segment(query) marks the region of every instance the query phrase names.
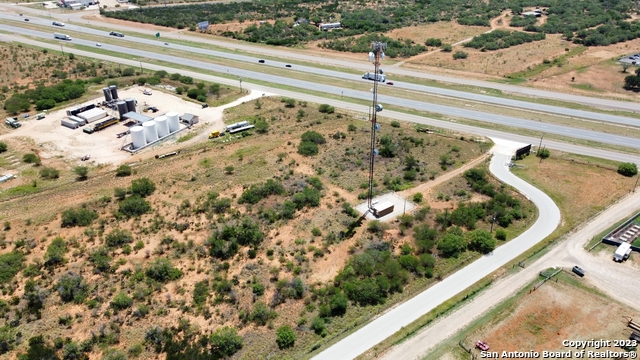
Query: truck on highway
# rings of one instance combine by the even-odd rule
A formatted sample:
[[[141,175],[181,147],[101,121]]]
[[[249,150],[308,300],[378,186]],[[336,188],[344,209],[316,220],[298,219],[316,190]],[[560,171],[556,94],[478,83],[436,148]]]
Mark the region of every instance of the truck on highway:
[[[616,250],[613,257],[614,261],[619,262],[621,262],[629,258],[631,251],[632,251],[630,243],[622,242]]]
[[[381,82],[385,82],[386,80],[386,75],[382,74],[378,74],[370,72],[366,72],[362,77],[364,79],[377,81]]]
[[[119,37],[124,37],[124,34],[119,32],[111,31],[109,34],[109,35]]]
[[[58,33],[54,33],[54,38],[62,40],[71,41],[72,39],[72,38],[65,34]]]

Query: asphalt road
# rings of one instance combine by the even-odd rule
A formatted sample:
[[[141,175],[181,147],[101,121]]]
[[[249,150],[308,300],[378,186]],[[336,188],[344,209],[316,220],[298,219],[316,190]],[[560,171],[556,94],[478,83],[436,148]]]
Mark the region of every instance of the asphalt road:
[[[573,102],[595,107],[627,111],[640,112],[640,103],[636,102],[597,98],[581,95],[566,94],[552,91],[486,81],[432,74],[408,69],[394,68],[391,74],[398,74],[448,83],[466,85],[500,90],[509,93]],[[234,50],[239,50],[271,56],[324,64],[360,70],[364,72],[371,71],[371,66],[364,57],[362,62],[332,58],[326,58],[290,51],[284,48],[231,40],[227,41],[190,35],[188,31],[173,29],[166,32],[166,28],[158,27],[162,34],[162,38],[175,39],[181,39],[209,44]],[[37,14],[42,17],[48,17],[64,22],[75,21],[79,23],[92,23],[81,17],[98,12],[94,11],[66,12],[60,13],[56,11],[50,12],[46,10],[19,7],[13,4],[0,4],[0,8],[4,8],[7,12],[16,14],[20,12],[27,14]],[[127,25],[98,22],[94,21],[93,24],[119,31],[129,31],[153,35],[158,31],[136,27],[135,24]]]
[[[494,154],[490,164],[490,171],[500,180],[516,188],[536,205],[539,210],[539,217],[533,225],[518,237],[499,247],[494,252],[484,256],[407,301],[390,310],[322,352],[312,359],[320,360],[353,359],[433,309],[437,306],[469,287],[524,252],[552,233],[560,222],[560,211],[551,198],[538,189],[511,173],[507,165],[513,153],[506,151]]]
[[[527,129],[544,133],[551,133],[569,138],[575,138],[598,142],[625,146],[640,149],[640,139],[617,135],[581,129],[506,116],[486,113],[468,109],[427,103],[379,94],[378,99],[381,104],[390,104],[407,108],[438,113],[449,116],[466,118],[491,123]],[[320,84],[263,73],[218,65],[171,55],[167,55],[108,44],[103,44],[101,49],[135,56],[150,58],[160,58],[164,61],[222,73],[227,73],[245,79],[258,79],[266,82],[301,88],[329,94],[338,95],[343,94],[349,98],[353,98],[370,101],[371,93],[356,90],[346,89],[336,86]],[[0,30],[4,30],[46,39],[50,39],[64,45],[69,41],[54,40],[53,37],[53,33],[49,33],[2,24]],[[71,43],[93,47],[97,47],[95,42],[79,39],[72,39]],[[179,69],[180,74],[185,72]]]
[[[395,81],[392,76],[388,75],[386,80],[395,82],[392,87],[462,99],[475,102],[487,103],[510,108],[519,108],[530,111],[545,112],[567,116],[631,126],[640,126],[640,119],[555,106],[535,103],[449,89]],[[327,76],[332,78],[348,80],[370,82],[367,80],[363,80],[361,75],[355,75],[342,72],[309,66],[293,65],[280,61],[266,60],[263,66],[268,67],[284,68],[289,64],[295,71]],[[168,47],[188,52],[233,60],[241,62],[256,63],[261,58],[171,43]],[[77,25],[68,24],[64,27],[53,26],[51,20],[34,17],[29,17],[29,23],[51,27],[52,32],[74,31],[114,39],[108,32]],[[119,41],[149,45],[163,46],[164,40],[151,40],[127,35],[122,38],[115,38]],[[0,14],[0,19],[24,21],[25,16],[21,17],[13,14]],[[369,71],[372,71],[371,65]]]
[[[561,267],[568,272],[575,265],[582,267],[587,274],[580,280],[589,283],[615,299],[640,312],[640,288],[639,265],[631,262],[617,263],[611,260],[616,247],[610,246],[610,252],[604,255],[588,253],[583,246],[587,241],[600,233],[619,220],[637,212],[640,201],[640,191],[627,196],[579,228],[564,241],[553,248],[539,259],[532,263],[527,263],[524,269],[497,281],[470,302],[447,316],[441,318],[402,343],[392,348],[380,358],[384,360],[402,360],[427,359],[429,351],[470,324],[476,319],[539,277],[539,272],[552,267]],[[467,345],[472,345],[476,339],[468,339]]]
[[[385,110],[382,114],[386,118],[446,129],[456,132],[509,140],[530,144],[539,144],[540,138],[477,127],[415,115],[395,111]],[[279,89],[244,81],[243,88],[263,93],[270,93],[318,104],[325,103],[335,107],[356,112],[363,113],[363,120],[369,110],[368,106],[356,104],[349,102],[324,98],[324,97],[287,90]],[[640,165],[640,156],[583,146],[545,139],[542,143],[546,148],[623,162],[632,162]],[[217,83],[236,86],[237,81],[187,70],[183,70],[141,62],[144,68],[152,71],[165,70],[171,73],[179,72],[183,75],[190,76],[194,78]],[[135,67],[140,66],[140,61],[124,59],[77,49],[67,49],[66,51],[77,55],[109,61]],[[54,50],[58,50],[59,46],[13,35],[0,34],[0,39],[10,41],[16,41]]]

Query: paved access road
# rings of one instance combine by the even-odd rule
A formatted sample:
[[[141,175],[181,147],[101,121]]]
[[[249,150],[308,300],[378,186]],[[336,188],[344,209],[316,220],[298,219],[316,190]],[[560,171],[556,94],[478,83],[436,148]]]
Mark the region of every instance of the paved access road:
[[[416,70],[394,68],[392,73],[448,83],[466,85],[499,90],[509,93],[573,102],[596,107],[627,111],[640,112],[640,103],[607,99],[595,98],[586,96],[561,93],[552,91],[486,81],[431,74]],[[165,31],[164,28],[158,27],[162,33],[162,39],[180,39],[213,45],[233,50],[238,50],[270,56],[302,61],[319,63],[353,69],[364,72],[371,71],[371,67],[364,56],[362,62],[332,58],[327,58],[291,51],[284,48],[229,40],[219,40],[189,35],[189,32],[179,30]],[[80,23],[91,23],[81,17],[98,11],[86,11],[70,13],[60,13],[30,8],[24,8],[9,4],[0,4],[0,8],[4,8],[7,12],[15,14],[22,12],[29,14],[37,14],[42,17],[46,17],[65,22],[74,21]],[[136,27],[134,22],[127,25],[93,21],[92,24],[118,31],[127,31],[155,35],[158,30],[150,30]]]
[[[424,111],[434,112],[450,116],[466,118],[480,121],[547,133],[551,133],[569,138],[575,138],[630,147],[640,149],[640,139],[559,125],[544,123],[507,116],[486,113],[478,111],[435,104],[430,104],[418,101],[383,95],[378,95],[379,102]],[[104,43],[100,49],[136,56],[151,58],[160,58],[164,61],[222,73],[227,73],[245,79],[258,79],[262,81],[296,87],[335,95],[343,94],[351,98],[370,100],[371,96],[368,92],[346,89],[337,86],[318,84],[312,82],[246,70],[208,63],[196,60],[182,58],[177,56],[158,54],[153,52],[129,48]],[[21,28],[8,25],[0,25],[0,30],[15,32],[40,38],[53,39],[53,34],[35,30]],[[71,43],[95,47],[95,42],[79,39],[72,39]],[[69,42],[57,40],[62,44]]]
[[[497,150],[502,152],[494,153],[490,166],[490,171],[500,180],[514,187],[530,199],[539,208],[539,216],[535,223],[521,235],[458,271],[419,294],[385,313],[319,354],[313,359],[322,360],[353,359],[444,302],[480,280],[527,250],[552,233],[560,222],[560,211],[553,201],[544,193],[523,180],[512,174],[507,166],[513,153],[509,151]]]
[[[637,212],[640,201],[640,191],[627,196],[584,225],[568,238],[532,264],[527,263],[525,269],[504,278],[493,284],[474,299],[448,316],[442,318],[384,354],[380,359],[389,360],[412,360],[425,358],[431,349],[455,334],[494,307],[514,294],[539,276],[539,272],[552,267],[561,267],[568,271],[575,265],[582,267],[587,274],[580,280],[590,283],[613,298],[640,311],[640,285],[639,266],[630,262],[616,263],[611,259],[616,247],[611,246],[610,255],[602,256],[588,253],[584,248],[584,244],[619,220]],[[478,339],[469,339],[468,346]]]
[[[542,104],[536,104],[524,101],[435,87],[395,81],[393,88],[398,88],[462,99],[477,102],[488,103],[511,108],[520,108],[530,111],[545,112],[567,116],[631,126],[640,126],[640,119],[555,106]],[[257,63],[258,57],[243,55],[171,43],[168,47],[188,52],[195,53],[234,60],[240,62]],[[64,27],[53,26],[51,20],[31,17],[29,23],[51,27],[52,32],[76,31],[82,33],[114,39],[107,31],[90,28],[78,25],[68,24]],[[371,81],[361,79],[361,75],[355,75],[343,72],[301,65],[291,65],[295,71],[327,76],[331,78],[369,82]],[[163,46],[164,41],[147,39],[127,35],[122,38],[114,38],[122,42],[161,46]],[[288,63],[279,61],[266,60],[263,66],[268,67],[285,68]],[[22,21],[23,17],[12,14],[0,14],[0,19]],[[392,91],[391,87],[389,90],[381,89],[383,93]],[[388,75],[388,80],[393,80],[393,76]]]

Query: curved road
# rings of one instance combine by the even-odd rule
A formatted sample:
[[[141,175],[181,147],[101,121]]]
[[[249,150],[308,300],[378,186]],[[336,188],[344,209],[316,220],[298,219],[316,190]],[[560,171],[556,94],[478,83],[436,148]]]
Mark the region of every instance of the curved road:
[[[433,104],[412,100],[383,95],[378,95],[378,100],[383,104],[391,104],[423,111],[435,112],[449,116],[459,117],[507,126],[518,127],[545,133],[552,133],[565,137],[624,146],[640,149],[640,139],[559,125],[545,123],[513,117],[487,113],[449,106]],[[318,91],[334,95],[343,94],[349,97],[369,101],[372,95],[367,92],[341,88],[337,86],[320,84],[252,71],[228,67],[170,55],[158,54],[153,52],[129,48],[108,44],[103,44],[102,49],[147,58],[160,58],[164,61],[222,73],[227,73],[243,78],[258,79],[262,81]],[[0,30],[21,33],[40,38],[53,39],[53,34],[34,30],[21,28],[2,24]],[[87,46],[95,47],[95,42],[74,38],[73,43]],[[56,41],[65,43],[65,41]]]
[[[559,223],[561,218],[559,209],[551,199],[541,191],[523,180],[512,174],[507,166],[513,153],[511,148],[502,148],[499,143],[492,150],[494,154],[490,164],[490,171],[499,179],[517,189],[534,203],[539,208],[539,216],[536,222],[521,235],[458,271],[407,301],[390,310],[314,357],[318,360],[353,359],[412,322],[499,268],[533,246],[553,232]]]
[[[578,103],[589,106],[626,111],[640,112],[640,103],[629,101],[625,101],[597,98],[581,95],[576,95],[500,83],[424,73],[420,71],[393,68],[393,73],[447,83],[466,85],[500,90],[505,92]],[[289,51],[283,48],[242,42],[231,40],[225,41],[212,38],[193,36],[186,32],[173,29],[167,32],[167,28],[157,27],[162,33],[163,38],[181,39],[218,46],[234,50],[239,50],[271,56],[292,59],[360,70],[366,72],[371,70],[371,66],[364,57],[362,62],[329,58],[324,58],[313,55]],[[46,10],[18,7],[12,4],[0,4],[0,7],[15,13],[20,12],[53,18],[60,21],[67,22],[72,18],[79,23],[90,22],[81,17],[88,14],[97,13],[97,11],[87,11],[60,13],[51,13]],[[117,24],[95,21],[102,27],[106,27],[118,31],[129,31],[154,35],[158,30],[149,30],[138,27],[133,23],[129,25]]]
[[[589,240],[619,220],[637,212],[640,201],[640,191],[629,195],[603,212],[580,228],[566,240],[555,247],[542,257],[531,264],[527,264],[526,268],[514,274],[507,276],[496,282],[471,301],[447,316],[441,318],[402,343],[392,348],[380,358],[387,360],[410,360],[428,358],[427,353],[437,345],[458,332],[492,308],[511,296],[538,277],[540,272],[551,267],[562,267],[568,271],[576,264],[585,269],[586,275],[581,281],[589,282],[615,299],[635,309],[640,311],[640,276],[640,267],[630,262],[618,263],[613,262],[611,256],[592,255],[582,247]],[[615,249],[612,245],[610,255]]]
[[[525,101],[511,99],[480,94],[423,85],[394,81],[394,88],[400,88],[433,94],[440,96],[458,98],[470,101],[488,103],[511,108],[520,108],[528,111],[545,112],[557,114],[564,116],[581,118],[604,122],[609,122],[629,126],[640,126],[640,119],[568,108],[543,104],[535,104]],[[255,64],[259,58],[249,56],[177,44],[170,44],[171,49],[176,49],[184,51]],[[51,27],[52,32],[62,32],[68,30],[114,39],[106,31],[69,24],[62,28],[52,25],[51,20],[29,17],[30,23]],[[300,65],[295,65],[295,71],[354,81],[363,81],[360,75],[355,75],[333,70]],[[119,41],[149,45],[162,46],[163,41],[140,38],[132,36],[126,36],[122,38],[115,38]],[[24,17],[10,14],[0,14],[0,19],[19,21],[23,23]],[[270,60],[265,62],[264,66],[269,67],[284,68],[288,63]]]

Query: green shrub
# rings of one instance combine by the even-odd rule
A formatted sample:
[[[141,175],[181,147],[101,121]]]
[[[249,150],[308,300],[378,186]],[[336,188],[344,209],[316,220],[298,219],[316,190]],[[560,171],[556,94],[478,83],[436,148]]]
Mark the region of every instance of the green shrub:
[[[161,258],[156,260],[149,265],[145,271],[145,275],[150,278],[156,281],[161,282],[166,282],[176,280],[180,278],[183,274],[181,270],[173,267],[171,261],[165,258]]]
[[[324,321],[323,318],[317,316],[312,319],[312,321],[310,327],[317,335],[326,336],[327,332],[326,331],[326,326]]]
[[[8,147],[6,143],[1,141],[0,142],[0,153],[3,153],[7,151],[8,149]]]
[[[144,199],[136,195],[122,200],[119,204],[119,213],[128,218],[140,216],[150,211],[151,207],[149,203]]]
[[[319,112],[321,113],[325,113],[330,114],[334,113],[335,109],[333,106],[326,104],[321,104],[319,107]]]
[[[498,229],[496,232],[495,237],[497,240],[505,241],[507,239],[507,235],[506,231],[502,229]]]
[[[473,250],[477,251],[483,254],[491,253],[495,248],[496,242],[492,235],[488,231],[479,229],[466,234],[469,240],[469,247]]]
[[[74,168],[74,172],[77,176],[77,180],[83,181],[81,180],[86,180],[88,176],[89,168],[85,166],[77,166]]]
[[[550,152],[548,149],[544,148],[538,150],[536,156],[541,158],[544,159],[549,158],[550,156]]]
[[[321,144],[325,144],[326,143],[326,139],[319,133],[314,131],[307,131],[301,135],[302,142],[303,141],[309,141],[319,145]]]
[[[114,191],[114,197],[115,195],[116,199],[121,200],[125,199],[127,193],[126,189],[120,188],[115,188]]]
[[[41,160],[40,159],[36,154],[32,153],[28,153],[23,156],[22,161],[25,163],[33,164],[35,165],[39,165],[41,164]]]
[[[129,297],[126,293],[122,292],[115,296],[111,302],[111,307],[115,309],[117,311],[125,309],[131,307],[133,303],[133,299]]]
[[[9,283],[17,273],[21,270],[23,265],[24,257],[22,253],[18,251],[16,253],[15,251],[0,255],[0,284]]]
[[[99,217],[98,213],[92,210],[84,208],[80,208],[76,209],[71,209],[65,210],[62,214],[61,226],[64,228],[65,227],[86,226],[90,225],[93,221]]]
[[[121,164],[116,170],[116,176],[120,177],[129,176],[132,174],[132,169],[129,165],[125,164]]]
[[[413,202],[417,203],[421,203],[423,200],[423,194],[421,193],[415,193],[412,198]]]
[[[296,338],[295,333],[291,327],[287,325],[277,328],[277,337],[276,342],[279,348],[282,349],[288,348],[293,346],[295,342]]]
[[[156,187],[152,181],[147,178],[140,178],[142,179],[133,180],[131,186],[131,192],[134,196],[136,195],[144,198],[150,195],[155,191]]]
[[[116,228],[109,233],[105,237],[105,242],[107,246],[112,247],[119,247],[125,244],[132,243],[134,239],[132,234],[128,231],[120,228]]]
[[[274,319],[278,314],[274,311],[269,309],[265,303],[259,301],[256,302],[252,311],[250,315],[249,319],[257,325],[262,326],[266,325],[268,321]]]
[[[452,45],[448,44],[443,44],[441,47],[442,51],[445,52],[451,52],[452,50]]]
[[[303,141],[299,144],[298,149],[298,153],[305,156],[311,156],[316,155],[319,153],[319,149],[318,145],[312,142],[308,141]]]
[[[627,163],[621,163],[618,168],[618,173],[624,176],[631,177],[637,175],[638,173],[637,165],[634,163],[629,163],[631,162]]]
[[[45,266],[49,267],[58,265],[64,263],[65,261],[64,255],[66,254],[67,250],[66,242],[60,237],[57,237],[52,240],[51,244],[47,248],[44,258],[45,262]]]
[[[233,355],[243,347],[243,338],[237,334],[237,329],[225,326],[215,331],[209,338],[212,348],[212,352],[215,358],[225,358]]]
[[[400,122],[398,121],[392,121],[391,124],[391,126],[395,128],[399,128],[400,126]]]
[[[73,301],[78,304],[83,303],[89,293],[89,289],[88,285],[82,276],[71,273],[69,273],[62,276],[55,287],[60,297],[63,302],[69,302]]]
[[[462,51],[457,51],[453,54],[453,58],[454,60],[461,59],[465,59],[469,56],[468,55],[466,52]]]
[[[45,167],[40,170],[40,177],[44,179],[55,179],[59,178],[60,171],[54,168],[50,167]]]

